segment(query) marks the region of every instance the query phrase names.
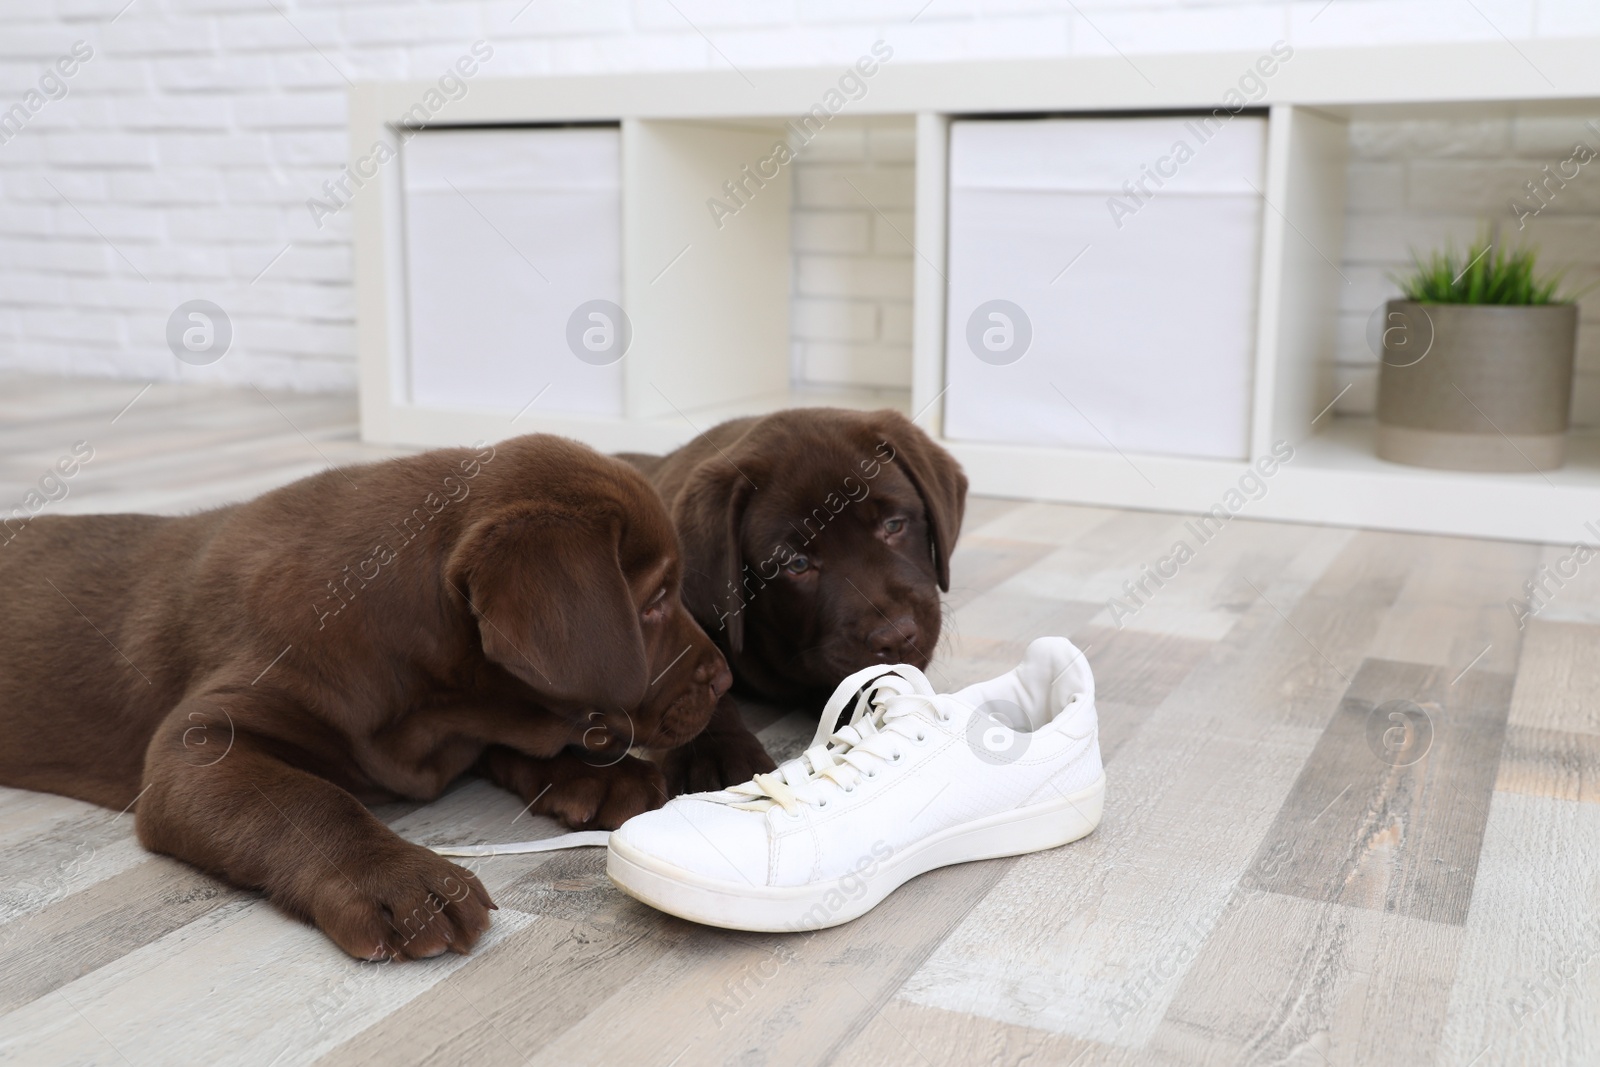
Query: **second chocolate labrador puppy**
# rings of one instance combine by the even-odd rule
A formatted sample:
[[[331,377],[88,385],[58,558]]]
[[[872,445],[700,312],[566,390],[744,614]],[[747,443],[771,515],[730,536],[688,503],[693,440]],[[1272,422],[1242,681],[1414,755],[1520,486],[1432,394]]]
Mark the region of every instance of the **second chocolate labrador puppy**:
[[[876,663],[927,665],[941,632],[940,591],[949,591],[950,563],[964,513],[967,479],[952,456],[896,411],[805,408],[724,422],[665,457],[625,454],[659,489],[677,526],[685,557],[684,600],[727,657],[740,690],[779,702],[821,703],[846,675]],[[706,732],[666,757],[668,782],[678,789],[718,789],[772,767],[772,761],[744,725],[734,701],[724,696]]]

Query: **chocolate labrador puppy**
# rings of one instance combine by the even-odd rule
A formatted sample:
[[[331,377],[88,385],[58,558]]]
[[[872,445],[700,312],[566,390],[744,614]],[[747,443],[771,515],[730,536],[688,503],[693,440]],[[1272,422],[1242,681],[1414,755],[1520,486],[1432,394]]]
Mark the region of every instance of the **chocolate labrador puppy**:
[[[941,632],[940,590],[949,591],[950,561],[964,513],[967,479],[953,458],[898,412],[810,408],[724,422],[664,458],[624,453],[659,489],[677,526],[685,557],[684,600],[727,656],[739,689],[768,699],[822,703],[844,676],[876,663],[927,664]],[[744,725],[734,701],[724,697],[705,733],[666,757],[669,783],[678,789],[715,789],[772,768],[772,761]]]
[[[627,754],[630,745],[678,746],[701,732],[732,680],[723,657],[680,603],[680,557],[670,519],[649,484],[628,466],[559,437],[524,436],[490,448],[441,450],[364,467],[329,470],[248,502],[184,517],[113,515],[35,518],[0,551],[0,734],[0,782],[124,809],[135,804],[141,842],[266,896],[358,957],[407,959],[469,950],[487,926],[492,900],[472,873],[392,833],[363,804],[400,798],[431,799],[473,768],[574,828],[612,827],[666,799],[657,765]]]

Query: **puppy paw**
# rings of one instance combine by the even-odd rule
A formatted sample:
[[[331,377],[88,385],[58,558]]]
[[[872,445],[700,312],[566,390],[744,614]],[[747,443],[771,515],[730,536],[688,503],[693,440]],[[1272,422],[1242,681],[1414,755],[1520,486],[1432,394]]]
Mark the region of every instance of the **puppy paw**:
[[[489,911],[496,907],[476,875],[421,846],[406,846],[378,863],[362,866],[342,864],[342,870],[326,876],[315,894],[310,916],[317,926],[349,954],[363,960],[412,960],[436,956],[448,951],[467,954],[490,924]]]
[[[668,785],[673,794],[714,791],[749,780],[756,774],[775,770],[776,764],[758,740],[750,732],[706,732],[686,744],[669,751],[663,758],[663,768]]]
[[[534,812],[553,816],[570,828],[579,830],[614,829],[633,816],[660,806],[669,798],[662,772],[651,762],[627,755],[614,762],[591,765],[579,757],[552,761],[549,786],[532,806]]]

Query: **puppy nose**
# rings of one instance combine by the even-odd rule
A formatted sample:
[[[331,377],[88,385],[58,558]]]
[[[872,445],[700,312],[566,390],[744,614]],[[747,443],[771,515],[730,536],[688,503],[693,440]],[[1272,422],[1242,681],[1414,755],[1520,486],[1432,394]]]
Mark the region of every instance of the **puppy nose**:
[[[915,620],[909,616],[903,616],[872,632],[868,638],[868,644],[875,658],[882,662],[891,663],[906,662],[908,654],[915,650],[918,634]]]
[[[719,699],[731,688],[733,679],[725,658],[719,653],[715,653],[702,659],[696,669],[694,677],[699,684],[710,685],[714,698]]]

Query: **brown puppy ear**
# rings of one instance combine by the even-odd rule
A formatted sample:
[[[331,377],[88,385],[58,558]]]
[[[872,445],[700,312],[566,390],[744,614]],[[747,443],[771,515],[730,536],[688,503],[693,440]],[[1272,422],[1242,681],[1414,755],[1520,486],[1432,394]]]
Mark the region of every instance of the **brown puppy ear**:
[[[744,607],[742,539],[745,512],[754,486],[728,459],[720,457],[705,462],[696,470],[678,500],[675,518],[684,554],[682,597],[691,614],[699,620],[714,640],[725,634],[728,648],[735,653],[742,651],[744,635]]]
[[[899,462],[921,497],[927,515],[932,541],[931,546],[939,588],[948,593],[950,586],[950,561],[962,524],[968,487],[968,479],[955,459],[909,420],[896,411],[877,412],[880,428],[892,450],[894,460]]]
[[[617,514],[583,514],[518,505],[498,511],[472,525],[457,544],[447,564],[447,576],[456,593],[466,598],[476,619],[485,655],[539,692],[561,702],[632,709],[641,702],[647,689],[648,665],[639,615],[618,558],[622,521]]]

